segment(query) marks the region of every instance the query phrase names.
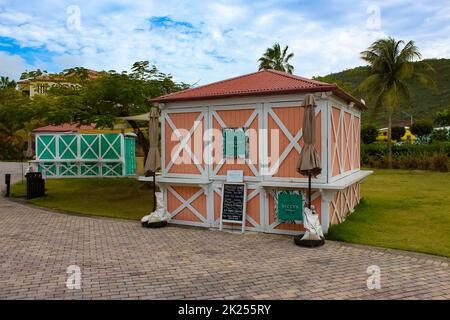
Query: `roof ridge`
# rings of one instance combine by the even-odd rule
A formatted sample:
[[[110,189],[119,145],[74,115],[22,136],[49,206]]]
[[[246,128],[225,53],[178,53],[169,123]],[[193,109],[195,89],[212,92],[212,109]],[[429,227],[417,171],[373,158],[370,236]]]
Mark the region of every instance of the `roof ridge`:
[[[287,73],[282,71],[271,69],[266,69],[266,71],[268,71],[272,73],[284,76],[288,78],[305,81],[314,83],[315,84],[330,86],[335,84],[332,84],[304,77],[292,74]]]

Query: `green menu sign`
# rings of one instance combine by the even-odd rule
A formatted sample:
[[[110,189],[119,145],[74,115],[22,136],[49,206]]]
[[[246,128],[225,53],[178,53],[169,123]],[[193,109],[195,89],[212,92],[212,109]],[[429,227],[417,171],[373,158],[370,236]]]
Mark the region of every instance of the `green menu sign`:
[[[283,191],[278,191],[276,195],[276,207],[277,217],[279,221],[303,221],[303,216],[302,211],[303,207],[302,196],[300,192],[296,191],[285,190]]]

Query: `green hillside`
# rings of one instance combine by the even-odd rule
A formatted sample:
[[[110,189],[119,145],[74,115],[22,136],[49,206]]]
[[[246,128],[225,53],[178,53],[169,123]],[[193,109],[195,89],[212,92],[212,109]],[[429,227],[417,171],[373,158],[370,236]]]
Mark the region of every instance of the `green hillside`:
[[[432,66],[436,71],[435,78],[437,85],[436,89],[425,88],[416,81],[410,81],[411,106],[401,109],[412,115],[414,120],[433,120],[435,113],[444,109],[450,106],[450,59],[433,59],[431,60],[424,60]],[[335,82],[348,90],[353,91],[367,75],[368,71],[368,67],[359,67],[317,78],[327,82]],[[386,114],[381,114],[373,118],[368,116],[374,113],[367,111],[362,122],[373,121],[377,126],[382,126],[386,125]],[[399,121],[407,123],[410,119],[408,115],[400,112],[394,116],[394,122]]]

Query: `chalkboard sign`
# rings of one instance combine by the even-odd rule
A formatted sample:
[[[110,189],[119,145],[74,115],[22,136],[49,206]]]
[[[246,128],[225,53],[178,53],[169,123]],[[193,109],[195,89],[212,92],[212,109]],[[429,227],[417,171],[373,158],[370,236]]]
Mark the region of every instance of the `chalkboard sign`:
[[[222,230],[222,222],[242,224],[242,232],[244,231],[245,223],[246,199],[246,185],[244,184],[225,183],[223,186],[222,195],[222,206],[221,211],[220,230]]]

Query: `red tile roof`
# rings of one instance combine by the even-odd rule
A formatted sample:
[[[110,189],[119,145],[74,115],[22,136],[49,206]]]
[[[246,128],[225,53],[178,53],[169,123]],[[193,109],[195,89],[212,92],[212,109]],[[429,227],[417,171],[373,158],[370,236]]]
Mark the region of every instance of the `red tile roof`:
[[[283,94],[298,93],[319,92],[330,91],[349,102],[354,102],[357,107],[366,108],[361,102],[344,91],[335,84],[330,84],[297,76],[282,72],[273,70],[263,70],[258,72],[253,73],[189,89],[152,99],[149,101],[157,103],[211,99],[235,97]]]
[[[56,125],[50,125],[38,128],[34,130],[33,131],[33,132],[38,133],[50,133],[69,132],[77,132],[80,130],[91,130],[96,128],[95,124],[88,125],[84,125],[74,124],[65,123],[65,124],[54,126]]]

